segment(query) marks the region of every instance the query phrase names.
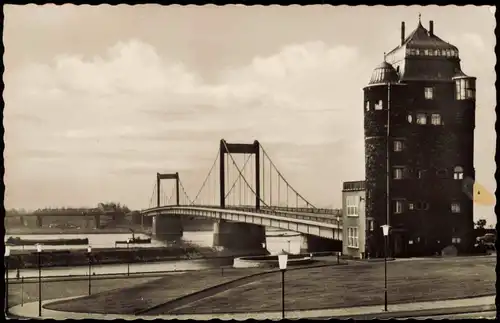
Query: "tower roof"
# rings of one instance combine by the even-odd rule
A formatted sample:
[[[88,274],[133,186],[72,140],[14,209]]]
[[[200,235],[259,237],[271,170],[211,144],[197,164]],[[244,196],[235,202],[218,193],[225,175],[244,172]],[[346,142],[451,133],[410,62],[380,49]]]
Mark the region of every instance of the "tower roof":
[[[369,85],[377,84],[390,83],[398,82],[399,81],[399,77],[398,73],[391,64],[390,64],[385,61],[384,61],[373,70]]]
[[[416,29],[407,36],[402,43],[402,44],[390,51],[389,54],[403,47],[407,49],[418,49],[437,50],[435,49],[444,50],[449,50],[458,51],[457,47],[443,40],[434,34],[432,27],[433,21],[430,30],[428,30],[422,25],[420,19]]]

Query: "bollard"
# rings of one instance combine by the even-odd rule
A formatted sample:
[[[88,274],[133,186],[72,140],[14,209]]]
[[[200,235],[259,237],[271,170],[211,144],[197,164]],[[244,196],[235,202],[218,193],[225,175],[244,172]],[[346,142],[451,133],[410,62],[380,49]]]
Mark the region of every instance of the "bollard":
[[[24,302],[24,276],[22,276],[21,279],[21,305],[23,308]]]

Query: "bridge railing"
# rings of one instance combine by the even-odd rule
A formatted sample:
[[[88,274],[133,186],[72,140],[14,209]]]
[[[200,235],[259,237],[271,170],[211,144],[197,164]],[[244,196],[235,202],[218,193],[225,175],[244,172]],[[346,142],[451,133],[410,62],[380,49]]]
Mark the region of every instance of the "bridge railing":
[[[331,211],[337,211],[339,210],[322,209],[326,213],[317,213],[309,212],[314,209],[304,208],[300,208],[274,207],[272,208],[264,207],[257,211],[254,206],[226,206],[226,210],[235,210],[247,212],[259,213],[264,214],[281,216],[283,217],[299,219],[324,223],[337,224],[341,223],[342,218],[337,217],[341,214],[336,214]],[[197,207],[215,209],[219,209],[219,206],[207,205],[181,205],[178,207]]]

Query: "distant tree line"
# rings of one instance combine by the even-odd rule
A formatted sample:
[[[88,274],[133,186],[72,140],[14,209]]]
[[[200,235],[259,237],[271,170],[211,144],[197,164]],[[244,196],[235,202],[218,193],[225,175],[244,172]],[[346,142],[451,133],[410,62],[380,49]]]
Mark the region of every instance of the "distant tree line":
[[[126,205],[120,203],[112,202],[102,202],[98,203],[97,207],[86,207],[74,208],[70,207],[48,208],[40,208],[34,211],[28,211],[24,209],[12,209],[6,210],[6,215],[11,216],[33,214],[45,214],[62,215],[60,216],[69,215],[81,215],[90,213],[94,214],[101,213],[107,213],[109,212],[122,214],[126,215],[132,212]]]

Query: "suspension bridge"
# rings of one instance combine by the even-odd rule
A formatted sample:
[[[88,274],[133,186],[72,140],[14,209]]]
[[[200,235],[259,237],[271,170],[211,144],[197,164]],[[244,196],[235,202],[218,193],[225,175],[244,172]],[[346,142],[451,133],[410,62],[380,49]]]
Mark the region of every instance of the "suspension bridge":
[[[189,195],[178,173],[161,174],[157,172],[148,208],[141,211],[141,220],[144,224],[144,218],[152,218],[152,234],[166,239],[175,240],[182,236],[182,217],[201,217],[214,219],[214,245],[226,248],[247,249],[261,248],[265,242],[265,226],[297,232],[303,235],[303,250],[311,251],[324,251],[341,250],[342,231],[340,210],[317,208],[302,195],[288,182],[259,142],[255,141],[251,144],[229,143],[222,139],[218,151],[210,168],[194,197]],[[165,189],[164,180],[173,183],[171,191]]]

